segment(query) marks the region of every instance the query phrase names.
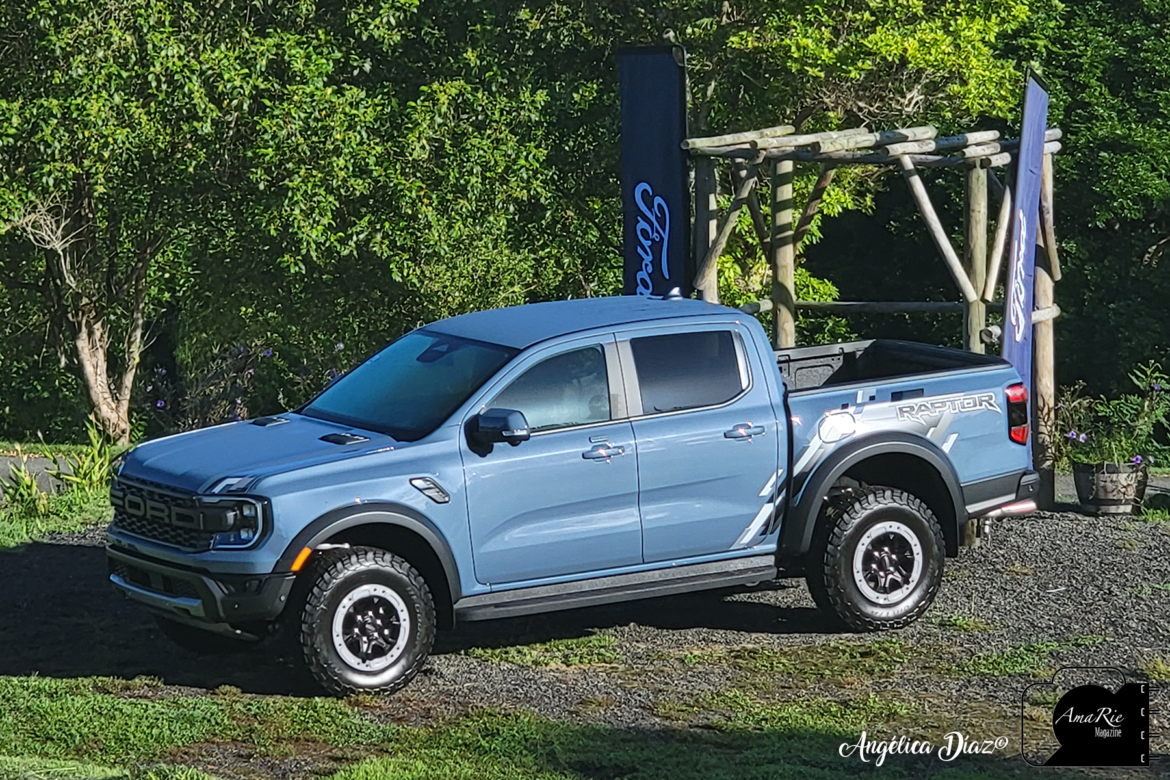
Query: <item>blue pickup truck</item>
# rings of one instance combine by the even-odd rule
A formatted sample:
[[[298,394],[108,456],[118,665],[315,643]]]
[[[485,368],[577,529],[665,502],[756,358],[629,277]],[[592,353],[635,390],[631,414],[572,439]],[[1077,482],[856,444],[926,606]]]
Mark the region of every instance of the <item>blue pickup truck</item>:
[[[140,444],[120,464],[110,493],[115,514],[107,536],[109,579],[118,590],[153,610],[168,637],[195,651],[239,649],[272,633],[295,637],[310,673],[331,694],[398,690],[420,670],[439,628],[481,620],[804,576],[816,603],[850,630],[898,629],[923,615],[941,585],[945,557],[954,557],[978,518],[1031,511],[1038,481],[1027,460],[1028,399],[1017,373],[1002,359],[918,344],[878,340],[774,352],[760,323],[740,311],[697,301],[620,297],[533,304],[464,315],[418,328],[379,351],[295,411],[183,433]]]

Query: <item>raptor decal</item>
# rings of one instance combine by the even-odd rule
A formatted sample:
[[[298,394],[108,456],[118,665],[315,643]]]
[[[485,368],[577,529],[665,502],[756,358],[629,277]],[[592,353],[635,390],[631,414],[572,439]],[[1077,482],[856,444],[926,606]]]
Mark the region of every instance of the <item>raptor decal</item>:
[[[925,418],[939,417],[947,413],[958,414],[986,410],[1002,413],[996,402],[995,394],[989,392],[975,394],[918,400],[909,403],[899,404],[896,408],[898,420],[910,420],[925,425]]]

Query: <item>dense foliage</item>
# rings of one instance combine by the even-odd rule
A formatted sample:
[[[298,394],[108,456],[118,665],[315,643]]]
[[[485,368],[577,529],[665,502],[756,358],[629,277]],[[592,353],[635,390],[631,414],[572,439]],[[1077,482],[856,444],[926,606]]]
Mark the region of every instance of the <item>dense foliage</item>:
[[[78,439],[90,411],[117,437],[193,425],[295,405],[374,348],[420,323],[478,308],[533,300],[616,293],[620,284],[616,51],[621,45],[678,42],[687,48],[694,135],[793,122],[805,131],[866,125],[877,128],[933,122],[943,130],[1014,124],[1023,63],[1038,60],[1053,86],[1054,113],[1067,132],[1058,185],[1071,316],[1058,333],[1120,326],[1130,301],[1146,301],[1167,245],[1165,123],[1165,3],[1126,1],[1124,30],[1094,3],[1015,0],[927,1],[863,0],[676,0],[643,6],[618,0],[252,0],[14,0],[0,9],[0,305],[0,431],[12,438]],[[824,199],[823,213],[852,221],[824,235],[858,235],[853,254],[819,242],[823,224],[814,225],[798,276],[801,298],[873,298],[875,277],[901,279],[901,297],[954,296],[927,243],[899,202],[901,184],[860,168],[840,171]],[[724,300],[735,303],[760,297],[767,287],[765,260],[745,222],[724,257]],[[800,338],[823,341],[868,332],[868,322],[802,318]],[[1166,339],[1168,322],[1145,312],[1130,332]],[[934,341],[959,325],[918,320],[904,327]],[[1140,356],[1139,336],[1111,336],[1131,365]],[[815,171],[797,180],[797,207],[807,197]],[[1091,365],[1064,352],[1061,357],[1092,381]],[[875,246],[905,263],[872,262]],[[1110,156],[1105,177],[1097,160],[1102,146]]]

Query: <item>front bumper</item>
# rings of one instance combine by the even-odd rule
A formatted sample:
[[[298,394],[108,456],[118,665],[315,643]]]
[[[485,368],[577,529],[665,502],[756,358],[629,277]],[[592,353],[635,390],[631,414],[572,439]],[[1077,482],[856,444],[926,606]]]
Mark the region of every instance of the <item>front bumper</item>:
[[[107,546],[109,580],[114,587],[132,600],[142,603],[154,611],[182,622],[231,627],[248,626],[274,621],[286,606],[296,575],[292,573],[261,575],[224,575],[179,567]]]

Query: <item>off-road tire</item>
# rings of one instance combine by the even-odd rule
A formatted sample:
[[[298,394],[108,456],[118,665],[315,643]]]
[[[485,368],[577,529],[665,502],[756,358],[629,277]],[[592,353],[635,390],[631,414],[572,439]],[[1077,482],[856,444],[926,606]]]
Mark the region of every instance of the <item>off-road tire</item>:
[[[201,655],[218,655],[252,651],[258,643],[256,640],[228,636],[176,621],[156,614],[155,619],[162,632],[171,642],[188,651]]]
[[[431,591],[422,576],[405,560],[387,551],[368,547],[324,551],[308,574],[312,578],[300,612],[299,639],[306,667],[318,684],[331,695],[343,696],[358,693],[390,693],[400,690],[422,669],[433,645],[436,626],[436,611]],[[403,646],[386,668],[363,670],[344,658],[335,638],[335,628],[346,620],[347,609],[356,609],[360,601],[344,607],[345,600],[362,589],[376,588],[382,596],[366,596],[367,600],[381,598],[384,607],[396,599],[401,602],[395,609],[404,609],[406,626]]]
[[[905,491],[886,487],[876,487],[854,494],[851,501],[826,506],[815,531],[806,578],[812,596],[818,607],[849,629],[866,632],[902,628],[914,622],[929,608],[941,586],[945,553],[945,543],[937,518],[925,503]],[[913,535],[920,548],[921,568],[917,579],[912,579],[908,592],[893,603],[879,603],[864,593],[854,572],[858,545],[870,530],[882,523],[894,523]]]

